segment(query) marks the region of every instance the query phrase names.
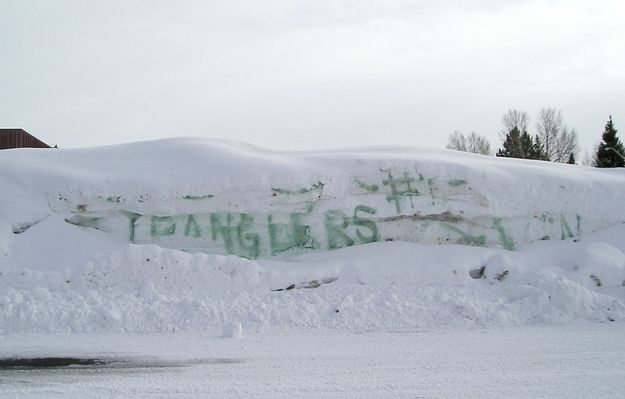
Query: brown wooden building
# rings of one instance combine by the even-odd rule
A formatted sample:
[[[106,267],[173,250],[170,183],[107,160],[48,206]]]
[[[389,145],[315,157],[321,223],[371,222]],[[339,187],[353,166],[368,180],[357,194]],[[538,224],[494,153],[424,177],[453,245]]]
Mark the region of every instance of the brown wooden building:
[[[51,147],[22,129],[16,128],[14,129],[0,129],[0,150],[4,149],[19,148],[49,148]]]

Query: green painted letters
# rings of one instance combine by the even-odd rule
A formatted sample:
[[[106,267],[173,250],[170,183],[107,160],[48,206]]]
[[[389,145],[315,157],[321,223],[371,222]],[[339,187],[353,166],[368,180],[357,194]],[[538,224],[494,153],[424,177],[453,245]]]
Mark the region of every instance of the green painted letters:
[[[174,220],[171,216],[151,216],[150,223],[150,233],[152,237],[163,236],[167,236],[175,234],[176,228],[176,224]]]
[[[367,213],[372,215],[376,213],[376,209],[363,205],[359,205],[355,207],[353,219],[353,223],[354,225],[363,227],[370,230],[371,234],[367,236],[367,235],[362,234],[360,229],[356,229],[356,234],[359,239],[362,243],[367,243],[374,242],[378,241],[379,237],[377,225],[373,220],[363,219],[358,216],[358,212],[362,212]]]
[[[408,175],[408,173],[404,173],[404,176],[399,178],[394,178],[392,174],[389,171],[388,175],[388,179],[383,180],[383,185],[390,185],[391,190],[391,194],[388,194],[386,198],[388,202],[394,202],[396,207],[397,213],[401,213],[401,207],[400,201],[402,197],[409,196],[418,196],[419,192],[415,189],[412,188],[411,183],[415,182],[414,178]]]
[[[494,218],[493,226],[498,233],[502,244],[504,249],[512,251],[515,249],[515,244],[513,240],[507,234],[502,224],[502,218]]]
[[[268,228],[272,255],[295,248],[313,248],[318,247],[314,241],[310,234],[310,226],[306,225],[302,223],[302,217],[305,215],[301,213],[291,213],[289,216],[290,223],[274,223],[272,215],[268,215]]]
[[[191,236],[196,238],[201,236],[200,228],[199,227],[193,214],[188,214],[187,218],[184,231],[184,235],[187,236]]]
[[[445,223],[441,223],[441,227],[442,226],[456,233],[461,236],[459,243],[468,245],[481,246],[486,246],[486,236],[482,234],[482,235],[478,236],[474,236],[464,232],[455,226]]]
[[[127,217],[129,220],[129,241],[134,243],[135,237],[135,233],[136,229],[137,221],[142,215],[133,212],[121,210],[119,212],[123,215]]]
[[[218,213],[213,213],[210,218],[211,222],[211,233],[213,241],[216,241],[220,235],[224,241],[224,246],[228,254],[234,254],[249,258],[256,258],[260,253],[260,236],[256,233],[248,232],[254,226],[254,218],[248,214],[239,214],[239,221],[235,226],[233,223],[234,218],[233,214],[225,213],[225,221]],[[237,244],[235,249],[235,239]]]
[[[324,222],[327,235],[329,249],[336,249],[354,245],[354,241],[343,231],[348,227],[349,223],[348,219],[344,213],[338,210],[329,210],[325,212]]]

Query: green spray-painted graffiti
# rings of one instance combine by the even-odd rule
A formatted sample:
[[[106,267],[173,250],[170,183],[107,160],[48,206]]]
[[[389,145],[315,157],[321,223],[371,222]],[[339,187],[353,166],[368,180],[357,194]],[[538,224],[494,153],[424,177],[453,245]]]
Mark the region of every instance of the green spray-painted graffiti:
[[[208,194],[204,195],[184,195],[182,198],[185,200],[196,201],[200,201],[210,199],[214,197],[215,196],[211,194]]]
[[[186,221],[184,231],[184,235],[188,237],[189,236],[196,238],[200,237],[201,236],[201,232],[200,227],[197,222],[194,215],[193,214],[189,214]]]
[[[459,244],[477,246],[486,246],[486,236],[483,234],[476,236],[463,231],[457,227],[453,225],[446,223],[441,223],[441,226],[455,233],[460,237],[458,241]]]
[[[451,179],[447,182],[450,186],[455,187],[462,186],[468,184],[466,180],[462,179]]]
[[[355,207],[353,217],[347,217],[343,212],[336,210],[330,210],[325,212],[325,224],[327,235],[329,249],[335,249],[353,245],[357,242],[361,244],[364,244],[378,241],[379,237],[377,224],[372,220],[358,216],[359,212],[373,215],[376,213],[376,209],[363,205],[359,205]],[[346,229],[351,225],[358,227],[355,231],[355,237],[351,237],[346,233]],[[370,231],[367,235],[360,227],[361,227]]]
[[[496,246],[511,250],[516,249],[516,244],[551,237],[571,238],[582,233],[582,220],[580,216],[562,215],[545,212],[530,218],[509,218],[482,216],[465,217],[462,210],[452,212],[446,201],[455,196],[460,199],[455,206],[478,196],[465,179],[442,177],[434,178],[394,169],[380,169],[381,175],[376,183],[367,182],[361,177],[351,178],[357,197],[369,203],[327,209],[325,200],[330,199],[336,204],[338,198],[323,198],[325,184],[318,181],[307,187],[293,189],[271,188],[271,198],[279,196],[296,196],[288,199],[280,199],[270,203],[266,211],[237,212],[220,210],[202,213],[203,208],[222,204],[230,210],[238,207],[219,199],[219,194],[204,194],[200,188],[192,191],[202,195],[176,195],[182,206],[195,212],[170,215],[147,215],[120,209],[133,201],[141,205],[153,200],[152,193],[142,193],[137,197],[114,195],[99,195],[93,203],[82,198],[74,206],[68,195],[59,195],[59,201],[70,206],[74,215],[66,220],[70,223],[127,236],[131,243],[153,243],[172,248],[231,254],[252,258],[277,255],[294,251],[306,251],[322,249],[335,249],[387,240],[397,240],[428,243],[454,242],[459,244],[481,246]],[[331,189],[327,196],[335,195]]]
[[[133,212],[131,212],[122,210],[120,213],[128,218],[128,226],[129,234],[128,234],[130,242],[134,242],[135,240],[135,233],[137,226],[137,220],[143,215]],[[75,224],[81,225],[83,225],[79,223]],[[91,227],[89,226],[84,226],[87,227]]]
[[[255,216],[245,213],[216,212],[208,214],[193,214],[166,216],[146,215],[125,211],[120,211],[128,220],[128,239],[132,242],[158,242],[172,238],[192,240],[209,240],[214,244],[223,247],[226,253],[252,258],[265,254],[274,255],[294,249],[307,250],[319,249],[323,247],[321,240],[313,236],[312,227],[304,220],[315,216],[309,213],[293,212],[284,217],[271,214],[266,216],[266,223],[257,223]],[[367,216],[373,216],[377,212],[373,207],[359,205],[354,208],[353,216],[348,216],[339,210],[329,210],[324,213],[324,226],[326,233],[327,249],[336,249],[357,244],[363,244],[378,241],[379,235],[376,222]],[[78,215],[67,221],[78,225],[98,228],[98,224],[103,218],[88,218]]]
[[[290,195],[305,194],[312,192],[318,192],[320,196],[323,191],[325,184],[319,181],[310,186],[309,188],[303,188],[292,190],[280,188],[273,188],[271,189],[274,194]]]
[[[515,228],[506,228],[504,218],[491,218],[478,223],[448,213],[424,215],[420,214],[388,217],[379,217],[375,208],[364,205],[356,205],[350,215],[338,209],[331,209],[319,214],[300,212],[253,215],[246,213],[220,212],[163,216],[147,215],[124,211],[120,212],[127,221],[126,233],[129,241],[136,243],[153,243],[174,248],[218,251],[219,247],[226,253],[251,258],[276,255],[291,251],[305,251],[323,249],[336,249],[385,240],[396,240],[428,242],[430,236],[439,242],[452,242],[465,245],[480,246],[499,246],[508,250],[516,250],[515,238],[509,233]],[[67,221],[76,225],[106,230],[107,218],[76,215]],[[567,239],[572,233],[565,216],[560,215],[561,226],[546,222],[543,227],[562,227],[562,238]],[[581,217],[576,216],[578,228],[581,234]],[[439,225],[443,232],[435,227]]]
[[[211,237],[215,241],[221,238],[225,246],[226,251],[230,254],[237,254],[249,258],[254,258],[259,256],[260,250],[260,235],[251,231],[254,224],[254,219],[251,215],[243,213],[238,214],[238,220],[235,220],[235,214],[229,213],[222,216],[216,213],[210,215],[211,227]]]
[[[368,184],[361,180],[357,178],[354,178],[354,182],[358,185],[358,187],[366,191],[371,194],[375,193],[379,191],[379,186],[376,184]]]
[[[174,235],[176,230],[176,223],[171,216],[151,216],[150,233],[152,237],[163,236],[167,236]]]
[[[388,178],[381,182],[386,186],[390,186],[391,192],[386,198],[388,202],[393,202],[396,207],[397,213],[401,213],[401,199],[405,197],[419,196],[418,190],[410,185],[416,181],[416,180],[406,172],[404,172],[402,177],[397,178],[393,176],[391,172],[388,172]],[[413,209],[415,205],[411,203]]]
[[[288,223],[278,223],[274,221],[274,215],[268,215],[268,229],[270,241],[271,253],[273,255],[298,248],[303,249],[315,249],[319,248],[319,244],[311,235],[311,227],[303,223],[302,218],[306,215],[302,213],[290,213]]]
[[[494,218],[493,222],[493,226],[499,235],[501,243],[505,249],[510,250],[515,250],[515,244],[511,237],[507,234],[505,229],[502,223],[502,218]]]

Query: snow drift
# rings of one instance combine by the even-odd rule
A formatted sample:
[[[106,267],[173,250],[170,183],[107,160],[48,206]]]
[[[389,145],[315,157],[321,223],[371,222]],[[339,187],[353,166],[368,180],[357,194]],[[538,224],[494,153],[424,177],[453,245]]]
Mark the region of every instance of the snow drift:
[[[625,209],[621,206],[625,193],[625,171],[487,157],[447,151],[381,148],[289,153],[264,150],[239,143],[196,139],[176,139],[96,148],[68,150],[12,150],[0,152],[0,285],[0,332],[45,331],[152,331],[217,328],[233,325],[252,327],[410,328],[437,325],[500,325],[625,319]]]
[[[6,151],[0,159],[4,195],[0,218],[11,225],[14,232],[20,233],[52,214],[61,216],[69,223],[106,232],[132,243],[157,245],[180,250],[236,255],[253,258],[296,252],[334,249],[380,241],[405,241],[430,244],[462,244],[513,249],[518,245],[540,240],[571,238],[625,221],[625,208],[620,205],[625,194],[625,176],[622,172],[479,156],[454,152],[387,149],[344,150],[302,153],[273,152],[237,143],[204,140],[176,139],[91,149],[56,151]]]

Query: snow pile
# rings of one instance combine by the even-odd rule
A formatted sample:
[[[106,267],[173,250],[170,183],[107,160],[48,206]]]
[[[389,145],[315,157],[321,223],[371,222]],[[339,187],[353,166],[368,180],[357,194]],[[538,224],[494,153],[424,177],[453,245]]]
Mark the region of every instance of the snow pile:
[[[625,273],[625,256],[621,251],[606,243],[592,243],[583,249],[579,254],[575,263],[575,269],[579,271],[582,275],[588,275],[593,281],[594,285],[599,286],[614,286],[625,285],[625,281],[623,277]],[[587,279],[585,283],[589,283]]]
[[[444,325],[480,326],[502,326],[541,323],[563,323],[581,320],[604,322],[611,320],[625,321],[625,287],[613,282],[625,279],[623,265],[599,263],[589,269],[581,269],[578,260],[598,246],[590,237],[590,242],[554,242],[543,248],[532,247],[517,252],[461,246],[435,246],[407,243],[376,243],[325,253],[315,253],[288,260],[248,260],[233,256],[191,254],[150,245],[129,245],[94,257],[79,268],[54,271],[41,271],[19,268],[5,268],[0,278],[4,290],[0,295],[0,325],[3,333],[24,331],[103,332],[128,331],[141,332],[223,328],[226,336],[237,336],[237,322],[245,329],[302,327],[356,329],[419,328]],[[612,263],[623,258],[622,250],[610,246]],[[625,237],[625,224],[612,229],[613,234]]]
[[[538,240],[571,238],[625,221],[625,209],[620,204],[625,193],[625,174],[619,170],[604,170],[566,165],[488,157],[445,151],[398,149],[367,149],[301,153],[272,152],[238,143],[193,139],[177,139],[90,149],[53,151],[4,151],[0,157],[0,183],[4,191],[0,219],[11,225],[13,232],[21,233],[53,214],[62,216],[68,223],[105,232],[127,242],[209,253],[231,254],[252,258],[343,248],[353,245],[387,241],[405,241],[429,244],[461,244],[514,249],[518,246]]]
[[[201,140],[167,140],[156,142],[78,150],[13,150],[0,152],[0,287],[0,332],[134,332],[217,329],[225,336],[238,337],[247,329],[276,328],[406,329],[440,325],[499,326],[546,323],[625,321],[625,212],[619,205],[625,193],[625,174],[619,170],[606,171],[529,161],[505,160],[441,151],[361,150],[290,154],[273,152],[238,144]]]

